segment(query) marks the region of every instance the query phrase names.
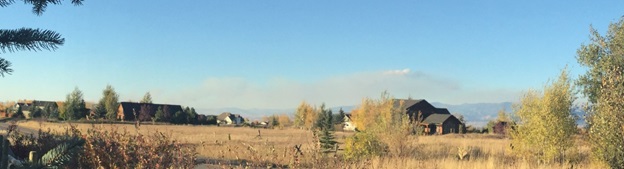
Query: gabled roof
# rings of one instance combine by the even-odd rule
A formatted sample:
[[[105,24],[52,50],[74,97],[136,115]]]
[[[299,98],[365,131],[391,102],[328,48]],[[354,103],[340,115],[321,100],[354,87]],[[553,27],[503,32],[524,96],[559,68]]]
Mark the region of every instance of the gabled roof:
[[[402,100],[403,102],[403,107],[406,109],[422,101],[426,101],[423,99],[395,99],[393,100],[394,104],[394,108],[399,108]]]
[[[443,108],[436,108],[436,113],[441,114],[452,114],[447,110],[449,109]]]
[[[452,117],[452,118],[456,118],[450,114],[433,114],[429,116],[421,123],[430,124],[441,124],[445,122],[448,119]]]
[[[351,119],[352,115],[350,114],[345,114],[342,120],[342,121],[346,122],[353,121]]]
[[[217,117],[218,120],[225,120],[225,118],[230,116],[233,115],[229,112],[224,112],[219,115]]]
[[[21,107],[24,106],[28,107],[31,106],[38,106],[43,107],[47,106],[58,107],[57,102],[49,101],[31,100],[24,100],[26,101],[22,101],[15,103]]]

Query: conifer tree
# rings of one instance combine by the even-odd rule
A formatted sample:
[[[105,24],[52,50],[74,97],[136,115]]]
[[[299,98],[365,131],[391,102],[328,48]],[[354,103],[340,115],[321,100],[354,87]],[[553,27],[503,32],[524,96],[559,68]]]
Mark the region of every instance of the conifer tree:
[[[66,120],[76,120],[81,118],[84,117],[86,108],[85,103],[83,97],[83,93],[76,87],[73,92],[67,95],[64,108],[64,112],[61,112],[61,118],[65,119]]]
[[[164,108],[159,106],[155,114],[155,120],[159,122],[160,122],[164,121],[165,117],[165,114],[163,110],[163,109]]]
[[[340,124],[342,123],[345,116],[345,113],[343,109],[341,108],[340,107],[338,114],[336,114],[334,119],[333,120],[335,124]]]
[[[149,103],[149,104],[153,103],[152,100],[152,98],[150,92],[147,92],[144,96],[140,102],[141,103]]]
[[[320,134],[319,141],[321,144],[321,149],[326,150],[333,148],[336,143],[335,138],[333,132],[333,114],[331,110],[326,110],[324,104],[323,104],[319,110],[320,112],[319,116],[319,120],[320,124],[319,123]]]
[[[20,28],[16,29],[0,29],[0,53],[20,51],[31,51],[54,50],[64,44],[65,39],[58,33],[50,30],[46,30],[29,28]],[[32,12],[37,15],[42,15],[49,4],[57,5],[61,4],[62,0],[21,0],[26,4],[32,5]],[[3,58],[0,58],[0,76],[4,77],[6,73],[10,75],[13,71],[11,62]],[[16,2],[14,0],[0,0],[0,7],[6,7]],[[71,0],[71,3],[75,5],[82,5],[83,0]]]

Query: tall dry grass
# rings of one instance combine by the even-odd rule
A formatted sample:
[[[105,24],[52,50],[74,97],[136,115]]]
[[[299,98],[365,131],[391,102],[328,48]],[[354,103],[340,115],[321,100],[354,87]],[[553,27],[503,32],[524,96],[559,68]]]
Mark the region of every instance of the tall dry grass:
[[[198,157],[198,162],[203,163],[201,167],[216,168],[242,168],[251,167],[264,168],[268,167],[281,168],[371,168],[413,168],[452,169],[461,168],[490,169],[509,168],[513,169],[568,168],[605,168],[604,165],[593,163],[589,158],[589,148],[585,140],[577,136],[575,152],[570,152],[570,160],[564,163],[539,164],[535,162],[523,160],[513,155],[509,139],[499,136],[483,134],[453,134],[438,136],[423,136],[417,137],[409,136],[406,140],[402,141],[408,145],[403,156],[389,157],[377,157],[356,161],[345,161],[342,157],[342,149],[345,138],[354,134],[347,132],[336,132],[336,137],[340,147],[339,152],[326,154],[318,152],[318,143],[312,132],[298,129],[258,129],[239,127],[196,126],[176,125],[142,125],[139,129],[135,129],[133,125],[115,124],[97,124],[95,126],[107,130],[115,128],[143,134],[161,132],[186,145],[195,147]],[[32,129],[49,128],[53,130],[62,130],[67,124],[28,121],[20,123],[19,127]],[[75,124],[78,130],[85,131],[93,127],[91,124]],[[301,145],[302,156],[295,149],[295,145]],[[460,159],[458,154],[463,154],[463,159]]]

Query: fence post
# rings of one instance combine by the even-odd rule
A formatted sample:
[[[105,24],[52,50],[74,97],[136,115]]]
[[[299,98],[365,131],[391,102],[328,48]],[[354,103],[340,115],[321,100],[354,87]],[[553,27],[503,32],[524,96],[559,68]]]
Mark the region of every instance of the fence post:
[[[35,151],[30,151],[29,154],[29,161],[33,163],[38,161],[37,152]]]

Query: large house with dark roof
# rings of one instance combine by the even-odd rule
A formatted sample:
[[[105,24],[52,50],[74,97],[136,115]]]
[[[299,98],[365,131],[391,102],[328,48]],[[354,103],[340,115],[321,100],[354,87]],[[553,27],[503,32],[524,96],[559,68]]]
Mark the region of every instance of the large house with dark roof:
[[[419,121],[419,125],[424,127],[424,134],[441,134],[456,133],[460,133],[462,124],[463,123],[450,113],[448,109],[444,108],[437,108],[430,104],[430,103],[423,99],[411,100],[413,99],[395,99],[394,104],[395,108],[401,107],[405,108],[410,118],[410,119]]]
[[[52,109],[58,109],[59,106],[58,106],[57,102],[50,101],[32,100],[22,100],[24,101],[19,101],[15,104],[14,109],[16,110],[20,107],[23,113],[26,117],[30,118],[30,111],[34,109],[32,108],[37,108],[43,110],[47,107],[49,107]],[[7,116],[8,116],[8,114],[4,114]]]
[[[172,117],[177,111],[183,112],[183,108],[179,105],[159,104],[148,103],[126,102],[120,102],[117,114],[117,118],[118,120],[127,121],[134,121],[140,114],[142,108],[149,113],[150,117],[155,117],[156,112],[159,108],[162,109],[165,114],[169,113]],[[168,122],[168,119],[164,120]]]

